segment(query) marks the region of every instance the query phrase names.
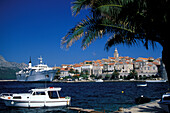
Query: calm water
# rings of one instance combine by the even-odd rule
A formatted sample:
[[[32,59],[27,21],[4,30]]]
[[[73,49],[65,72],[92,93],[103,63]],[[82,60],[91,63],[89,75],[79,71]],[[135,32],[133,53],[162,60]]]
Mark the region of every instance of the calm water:
[[[168,90],[168,83],[148,83],[148,87],[137,87],[138,82],[105,82],[101,83],[89,82],[87,83],[47,83],[46,86],[49,87],[53,86],[54,87],[61,87],[63,91],[60,91],[60,96],[62,97],[67,96],[71,96],[72,100],[71,101],[71,106],[74,106],[83,108],[94,109],[98,111],[100,111],[104,110],[108,113],[116,110],[120,107],[130,107],[135,105],[135,98],[139,97],[141,94],[154,100],[161,98],[162,97],[160,96]],[[24,93],[33,88],[38,87],[43,87],[46,85],[43,83],[33,83],[13,82],[0,82],[0,93]],[[51,112],[66,113],[74,113],[75,111],[68,110],[67,108],[11,108],[5,107],[5,106],[1,100],[0,102],[0,112],[21,113],[25,112],[26,113],[30,113],[34,112],[41,113]],[[122,91],[124,91],[123,95]]]

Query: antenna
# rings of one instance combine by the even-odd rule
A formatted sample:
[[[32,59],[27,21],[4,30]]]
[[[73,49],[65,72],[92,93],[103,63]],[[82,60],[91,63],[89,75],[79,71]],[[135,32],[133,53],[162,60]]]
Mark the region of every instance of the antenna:
[[[31,63],[31,57],[30,55],[30,59],[29,63]]]

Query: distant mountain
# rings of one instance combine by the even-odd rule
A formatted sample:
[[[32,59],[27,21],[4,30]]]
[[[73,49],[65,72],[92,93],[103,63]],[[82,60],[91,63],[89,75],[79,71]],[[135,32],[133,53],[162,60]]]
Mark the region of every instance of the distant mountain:
[[[17,68],[21,69],[27,66],[27,64],[23,63],[10,62],[6,61],[4,57],[0,55],[0,69],[2,67],[13,68]]]
[[[23,63],[10,62],[6,61],[4,57],[0,55],[0,77],[1,81],[3,79],[16,79],[16,77],[15,73],[23,68],[27,66],[27,64]]]

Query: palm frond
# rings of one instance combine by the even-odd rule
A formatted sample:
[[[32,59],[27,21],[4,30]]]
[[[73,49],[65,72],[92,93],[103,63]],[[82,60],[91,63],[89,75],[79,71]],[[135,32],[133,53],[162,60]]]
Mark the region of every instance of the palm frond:
[[[73,43],[81,38],[83,38],[82,43],[82,48],[85,48],[92,42],[97,38],[102,36],[103,32],[100,31],[102,30],[100,30],[98,25],[95,23],[97,23],[96,20],[95,21],[92,17],[88,17],[87,15],[87,19],[82,20],[82,22],[81,22],[74,27],[75,28],[70,29],[70,30],[67,34],[67,35],[62,38],[61,44],[64,45],[66,44],[66,48],[69,48]]]
[[[126,44],[127,46],[138,45],[139,45],[139,42],[143,40],[142,39],[135,37],[133,33],[128,32],[127,35],[125,32],[119,32],[115,33],[112,37],[109,38],[105,45],[105,49],[108,51],[111,47],[119,44]],[[123,34],[125,33],[126,35]]]
[[[72,15],[78,16],[76,15],[79,14],[80,10],[90,7],[90,3],[91,4],[93,0],[77,0],[71,3],[74,5],[71,7],[72,11]]]

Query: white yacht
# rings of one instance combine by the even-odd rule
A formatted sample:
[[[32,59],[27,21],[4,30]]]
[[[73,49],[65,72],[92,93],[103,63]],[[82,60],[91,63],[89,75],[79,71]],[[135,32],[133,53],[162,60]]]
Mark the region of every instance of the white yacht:
[[[30,57],[30,59],[29,66],[20,71],[16,73],[16,77],[18,81],[25,81],[23,82],[32,81],[52,81],[55,75],[56,71],[57,70],[52,69],[54,68],[49,67],[45,64],[42,63],[42,57],[38,58],[40,61],[40,63],[38,65],[34,66],[32,66],[31,59]]]
[[[70,103],[71,97],[65,96],[67,97],[60,97],[59,92],[57,92],[61,90],[61,88],[49,87],[48,88],[44,88],[32,89],[29,91],[31,93],[21,93],[17,94],[11,93],[2,93],[0,96],[0,100],[1,98],[4,102],[6,106],[11,107],[50,107],[65,106],[70,105]]]

